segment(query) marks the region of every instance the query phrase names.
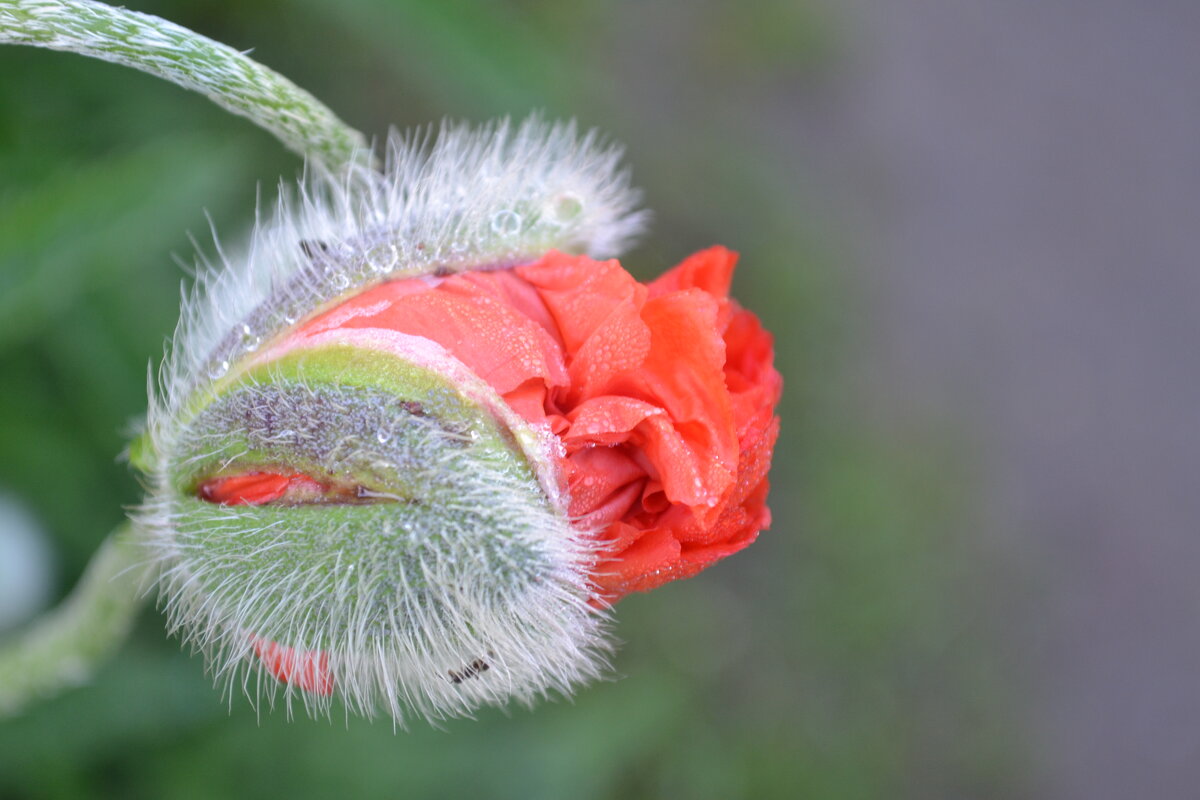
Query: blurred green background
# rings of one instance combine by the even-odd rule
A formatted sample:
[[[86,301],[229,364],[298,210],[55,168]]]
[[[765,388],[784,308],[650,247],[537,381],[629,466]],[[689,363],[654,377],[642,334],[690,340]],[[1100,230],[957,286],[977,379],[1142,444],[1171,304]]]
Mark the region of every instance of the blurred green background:
[[[627,147],[627,160],[655,215],[652,231],[623,262],[647,279],[699,248],[722,242],[743,254],[734,293],[773,330],[786,387],[772,482],[773,524],[754,547],[695,578],[620,603],[615,678],[556,702],[397,732],[386,721],[285,719],[283,712],[256,714],[242,696],[226,701],[149,608],[128,645],[87,685],[0,723],[0,798],[412,797],[595,798],[992,797],[1019,793],[1026,759],[986,623],[988,591],[968,529],[975,475],[956,431],[919,429],[880,436],[851,401],[857,325],[868,311],[851,275],[845,227],[829,217],[796,145],[777,123],[781,101],[818,94],[845,46],[844,31],[828,14],[802,0],[688,4],[549,0],[288,0],[271,4],[222,0],[141,0],[130,7],[160,15],[253,54],[320,97],[348,122],[371,135],[450,117],[477,121],[538,110],[600,128]],[[266,134],[192,94],[133,71],[64,54],[5,47],[0,55],[0,489],[32,510],[52,541],[59,597],[74,583],[95,547],[140,497],[136,480],[118,460],[129,424],[144,410],[147,365],[155,363],[173,326],[193,249],[187,236],[209,241],[207,214],[225,239],[235,242],[253,217],[257,193],[267,199],[300,165]]]

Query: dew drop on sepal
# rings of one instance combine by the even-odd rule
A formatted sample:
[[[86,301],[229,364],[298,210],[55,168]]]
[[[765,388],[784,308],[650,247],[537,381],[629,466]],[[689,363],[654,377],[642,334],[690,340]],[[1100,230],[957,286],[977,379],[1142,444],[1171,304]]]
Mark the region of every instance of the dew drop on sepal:
[[[247,353],[255,351],[261,343],[261,337],[257,335],[249,325],[243,324],[241,327],[241,334],[240,341],[242,349]],[[227,363],[224,370],[228,369]]]
[[[491,223],[491,227],[494,233],[501,236],[510,236],[514,235],[520,231],[522,223],[522,216],[511,210],[505,209],[495,213],[492,218]]]
[[[583,202],[578,196],[572,193],[562,193],[553,199],[548,209],[548,217],[551,222],[558,225],[566,225],[578,218],[583,213]]]
[[[399,259],[399,252],[395,244],[387,243],[370,250],[367,257],[367,262],[371,269],[380,274],[391,272],[395,269]]]

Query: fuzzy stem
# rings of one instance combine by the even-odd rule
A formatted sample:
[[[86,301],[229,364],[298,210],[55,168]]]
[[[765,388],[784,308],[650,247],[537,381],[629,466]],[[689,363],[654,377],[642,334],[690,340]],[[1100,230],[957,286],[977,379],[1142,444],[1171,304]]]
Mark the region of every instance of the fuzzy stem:
[[[333,170],[355,160],[367,161],[370,157],[365,138],[336,117],[326,106],[284,77],[231,48],[161,18],[86,0],[0,0],[0,43],[24,44],[76,53],[133,67],[203,94],[228,111],[246,117],[274,135],[288,148]]]
[[[0,718],[17,713],[29,702],[84,682],[98,663],[108,656],[125,637],[143,601],[143,582],[148,571],[140,545],[136,540],[132,526],[126,524],[111,535],[93,558],[77,587],[54,611],[46,615],[15,639],[0,645]]]

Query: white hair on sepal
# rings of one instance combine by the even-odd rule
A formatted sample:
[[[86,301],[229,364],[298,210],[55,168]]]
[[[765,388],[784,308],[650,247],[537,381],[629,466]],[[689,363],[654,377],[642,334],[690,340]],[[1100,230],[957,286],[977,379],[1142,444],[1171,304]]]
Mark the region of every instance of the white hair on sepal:
[[[151,534],[149,545],[161,567],[159,582],[170,631],[205,656],[212,674],[230,696],[239,689],[257,706],[274,707],[281,694],[289,715],[297,697],[311,716],[328,715],[335,696],[348,712],[371,716],[382,711],[402,728],[409,712],[432,721],[473,714],[480,705],[505,705],[512,699],[527,705],[550,694],[565,695],[608,670],[608,614],[590,606],[592,566],[598,552],[589,532],[570,526],[524,477],[477,461],[472,448],[445,447],[445,434],[432,425],[425,433],[414,431],[426,470],[442,487],[430,495],[428,508],[411,507],[408,520],[380,516],[375,524],[347,517],[322,539],[337,541],[336,557],[308,555],[301,522],[267,509],[193,505],[186,511],[169,492],[161,493],[143,509],[142,522]],[[281,685],[254,652],[254,635],[269,631],[269,638],[325,658],[336,689],[332,695],[302,691],[293,684]],[[370,587],[389,586],[386,614]],[[270,550],[285,555],[250,568],[255,559]],[[219,553],[211,545],[212,536],[225,540]],[[209,436],[194,428],[187,436],[206,440]],[[417,517],[437,510],[425,526]],[[347,585],[353,571],[357,588]]]
[[[604,141],[594,130],[581,135],[573,122],[547,123],[535,115],[516,125],[505,119],[478,127],[454,123],[386,137],[383,170],[356,164],[337,176],[309,168],[295,186],[281,185],[279,198],[270,212],[256,211],[256,224],[241,257],[229,258],[214,235],[217,265],[202,256],[194,286],[185,297],[180,321],[160,375],[160,411],[177,410],[195,388],[224,377],[242,358],[279,333],[344,294],[390,278],[506,267],[535,260],[553,249],[605,258],[618,256],[644,227],[649,214],[636,208],[640,198],[621,165],[621,148]]]
[[[608,671],[608,613],[593,606],[593,569],[602,552],[593,532],[574,525],[488,410],[493,402],[463,394],[473,389],[445,376],[446,392],[422,390],[419,408],[398,419],[395,403],[407,409],[407,395],[390,389],[307,381],[270,369],[243,375],[234,387],[165,431],[146,501],[136,515],[158,575],[158,585],[170,632],[204,656],[214,679],[231,695],[240,689],[256,707],[300,704],[310,714],[328,716],[334,698],[351,714],[387,714],[401,728],[413,716],[434,721],[473,714],[479,707],[565,695]],[[392,503],[296,508],[205,503],[185,488],[189,478],[214,474],[252,452],[247,464],[318,461],[320,471],[367,483],[382,470],[397,487]],[[279,683],[254,648],[260,639],[325,659],[334,694],[326,695]]]

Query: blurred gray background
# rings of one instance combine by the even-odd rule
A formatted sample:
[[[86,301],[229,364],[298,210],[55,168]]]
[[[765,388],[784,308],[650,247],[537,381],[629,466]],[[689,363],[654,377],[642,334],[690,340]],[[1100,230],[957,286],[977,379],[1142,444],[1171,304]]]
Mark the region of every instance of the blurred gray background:
[[[1200,789],[1200,350],[1200,5],[1194,2],[853,0],[836,11],[853,51],[831,83],[801,97],[784,115],[845,214],[870,306],[855,370],[863,401],[884,431],[912,425],[951,425],[964,434],[986,476],[971,530],[1013,571],[993,611],[1004,641],[1001,664],[1023,690],[1016,696],[1040,776],[1040,795],[1067,798],[1194,797]]]

